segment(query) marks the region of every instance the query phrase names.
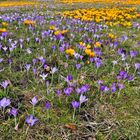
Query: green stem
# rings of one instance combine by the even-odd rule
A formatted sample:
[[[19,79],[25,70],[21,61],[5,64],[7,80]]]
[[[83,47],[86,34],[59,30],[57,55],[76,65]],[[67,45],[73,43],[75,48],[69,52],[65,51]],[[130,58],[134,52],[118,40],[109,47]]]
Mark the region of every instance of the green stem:
[[[47,118],[49,118],[49,110],[47,110]]]
[[[5,112],[4,114],[5,108],[4,109],[3,107],[2,112],[4,118],[5,120]]]
[[[53,75],[52,73],[51,82],[51,87],[53,84]]]
[[[9,69],[10,73],[12,73],[11,68],[11,64],[10,62]]]
[[[28,126],[25,133],[25,136],[27,136],[29,130],[29,126]]]
[[[73,116],[73,122],[75,118],[75,113],[76,109],[74,109]]]
[[[59,102],[61,105],[61,100],[60,95],[58,95],[59,97]]]
[[[66,104],[68,101],[68,97],[66,97]]]
[[[81,108],[81,104],[80,102],[79,111],[80,113]]]
[[[33,106],[33,116],[34,114],[34,104]]]
[[[96,71],[97,79],[98,77],[98,69],[97,67]]]
[[[47,95],[48,93],[48,85],[47,87]]]
[[[137,72],[136,68],[133,75],[134,77],[136,74],[136,70]]]
[[[7,92],[5,87],[4,90],[4,95],[7,96]]]
[[[119,90],[117,97],[119,98],[121,93],[120,94],[121,90]]]
[[[15,128],[17,124],[17,120],[15,115]]]

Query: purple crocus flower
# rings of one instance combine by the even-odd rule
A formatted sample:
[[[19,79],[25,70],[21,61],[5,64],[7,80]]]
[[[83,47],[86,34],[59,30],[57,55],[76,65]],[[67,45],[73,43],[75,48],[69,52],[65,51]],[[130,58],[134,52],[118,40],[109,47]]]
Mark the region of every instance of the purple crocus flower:
[[[31,64],[26,64],[25,67],[27,71],[29,71]]]
[[[120,75],[117,75],[116,79],[117,77],[117,81],[118,80],[122,79]]]
[[[114,48],[116,48],[118,46],[119,42],[117,41],[115,41],[114,44]]]
[[[62,34],[59,34],[55,36],[57,37],[55,38],[59,39],[63,39]]]
[[[135,68],[136,70],[140,69],[140,63],[135,63]]]
[[[43,57],[40,61],[41,61],[42,65],[44,65],[46,61]]]
[[[96,68],[99,68],[102,64],[102,60],[99,58],[94,58],[95,62]]]
[[[102,54],[101,49],[99,48],[94,48],[94,53],[95,51],[96,55],[101,56]]]
[[[34,107],[38,102],[38,100],[36,96],[32,98],[30,102]]]
[[[83,93],[84,93],[88,91],[89,87],[89,86],[90,85],[87,84],[83,85],[80,89],[82,94]]]
[[[9,82],[10,81],[6,80],[1,83],[0,84],[5,90],[9,84]]]
[[[63,46],[59,48],[60,52],[64,52],[65,48]]]
[[[131,38],[135,38],[136,37],[132,35]]]
[[[103,80],[99,80],[96,82],[100,85],[104,83],[104,81]]]
[[[104,91],[106,86],[102,85],[100,85],[100,90],[103,91]]]
[[[3,58],[0,58],[0,64],[3,60]]]
[[[34,66],[37,62],[37,59],[33,59],[32,61]]]
[[[40,43],[40,38],[35,38],[35,41],[38,43]]]
[[[15,118],[18,113],[17,109],[16,108],[12,108],[10,111],[10,114],[14,116]]]
[[[133,27],[138,27],[139,24],[135,22],[133,22]]]
[[[52,49],[55,50],[56,48],[56,46],[52,46]]]
[[[128,81],[133,81],[134,79],[135,78],[131,75],[130,75],[127,77]]]
[[[68,87],[64,89],[64,94],[65,92],[66,96],[68,96],[72,93],[73,89],[72,87]]]
[[[4,98],[0,100],[0,108],[3,107],[4,108],[10,105],[11,103],[10,99],[8,99],[4,97]]]
[[[33,74],[36,75],[37,71],[37,69],[35,68],[31,69],[33,70]]]
[[[47,110],[49,110],[51,106],[51,104],[48,100],[45,104],[46,111]]]
[[[110,89],[106,86],[101,84],[100,86],[100,90],[106,92],[110,91],[108,90]]]
[[[113,83],[111,87],[111,89],[112,93],[116,92],[117,89],[116,84],[117,83]]]
[[[109,90],[109,89],[106,85],[104,91],[104,92],[108,92]]]
[[[14,47],[9,47],[9,51],[12,52],[14,49]]]
[[[80,55],[80,59],[82,60],[84,56]]]
[[[136,51],[130,51],[130,56],[132,57],[136,57],[138,54],[138,52]]]
[[[8,32],[4,32],[3,34],[2,32],[2,37],[6,37],[8,34]]]
[[[84,102],[88,101],[88,97],[87,99],[86,96],[85,96],[82,94],[81,93],[79,100],[80,104],[84,103]]]
[[[29,126],[33,126],[38,120],[36,117],[35,119],[33,115],[29,115],[31,116],[27,116],[25,120],[25,121]]]
[[[80,69],[81,68],[81,64],[76,64],[76,69]]]
[[[123,83],[118,83],[118,86],[120,90],[124,89],[125,87]]]
[[[93,63],[94,62],[94,58],[90,58],[90,62]]]
[[[50,68],[49,67],[49,66],[45,64],[43,67],[44,67],[44,69]]]
[[[81,89],[79,88],[74,89],[76,90],[76,93],[80,94],[81,93]]]
[[[80,103],[76,101],[72,101],[71,103],[73,108],[75,109],[79,107]]]
[[[129,38],[125,35],[123,36],[121,36],[120,39],[121,43],[123,41],[125,41]]]
[[[46,87],[48,88],[50,84],[50,82],[48,81],[46,81]]]
[[[110,47],[113,47],[113,43],[110,43]]]
[[[20,43],[23,43],[24,40],[21,38],[19,40]]]
[[[56,94],[59,96],[62,92],[62,90],[58,89],[57,91],[56,89]]]
[[[73,80],[73,76],[72,75],[69,75],[66,77],[66,81],[72,81]]]
[[[10,58],[8,58],[7,63],[10,64],[12,63],[12,59]]]
[[[119,75],[121,79],[125,79],[129,76],[128,75],[126,71],[121,71],[120,70]]]
[[[119,56],[120,55],[125,54],[126,51],[122,48],[119,48],[118,51]]]

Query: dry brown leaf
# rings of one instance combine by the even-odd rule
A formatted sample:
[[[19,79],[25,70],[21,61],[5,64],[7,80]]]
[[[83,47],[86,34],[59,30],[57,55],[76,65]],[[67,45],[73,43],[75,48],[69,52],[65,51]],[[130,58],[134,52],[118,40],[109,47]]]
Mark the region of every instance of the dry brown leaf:
[[[73,130],[77,130],[77,126],[76,125],[72,123],[69,123],[64,126],[67,128]]]

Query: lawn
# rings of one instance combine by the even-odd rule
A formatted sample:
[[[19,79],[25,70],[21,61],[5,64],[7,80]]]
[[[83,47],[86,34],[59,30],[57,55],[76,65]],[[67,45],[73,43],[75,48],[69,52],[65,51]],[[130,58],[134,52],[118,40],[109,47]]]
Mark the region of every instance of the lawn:
[[[106,0],[58,0],[52,1],[48,0],[28,1],[12,1],[0,1],[0,136],[0,140],[140,140],[140,34],[140,2],[137,0],[120,1]]]

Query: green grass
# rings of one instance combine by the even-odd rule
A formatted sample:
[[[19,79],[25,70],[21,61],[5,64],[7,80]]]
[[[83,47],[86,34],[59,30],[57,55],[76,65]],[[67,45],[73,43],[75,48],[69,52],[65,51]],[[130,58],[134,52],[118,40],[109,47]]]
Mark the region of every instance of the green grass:
[[[103,45],[103,56],[104,64],[97,73],[95,66],[91,64],[86,64],[87,60],[81,61],[78,62],[83,65],[81,69],[76,71],[74,67],[77,62],[72,59],[73,58],[67,60],[64,55],[57,50],[53,53],[51,47],[53,45],[59,46],[57,41],[51,41],[51,39],[47,38],[40,43],[42,44],[35,43],[33,33],[27,29],[25,25],[20,26],[12,22],[8,28],[13,34],[12,36],[14,40],[21,38],[25,39],[29,36],[31,40],[30,43],[23,43],[24,50],[19,48],[10,54],[6,55],[0,52],[0,57],[5,58],[11,57],[14,61],[10,70],[5,60],[4,65],[0,64],[0,68],[5,66],[5,71],[0,76],[1,81],[8,79],[11,83],[7,90],[7,97],[12,98],[12,105],[18,107],[19,111],[18,117],[19,127],[18,131],[14,130],[14,118],[8,116],[8,110],[6,110],[6,119],[0,119],[0,140],[41,140],[60,140],[64,139],[73,140],[77,139],[82,140],[90,139],[105,140],[140,140],[140,96],[139,92],[140,88],[139,84],[140,80],[139,74],[138,72],[133,82],[125,82],[125,88],[118,97],[118,94],[100,94],[95,81],[99,79],[104,80],[107,85],[109,85],[116,80],[116,76],[120,70],[124,69],[122,60],[113,71],[112,62],[113,60],[117,60],[121,57],[115,54],[118,49],[112,50],[107,46]],[[71,101],[74,99],[78,100],[78,95],[73,95],[67,100],[64,95],[57,97],[55,93],[56,89],[60,89],[66,87],[66,83],[62,77],[62,76],[66,77],[68,74],[72,74],[77,85],[80,86],[83,84],[90,84],[91,88],[85,95],[90,99],[87,103],[82,106],[80,111],[76,109],[76,116],[74,122],[72,119],[73,110],[71,106]],[[59,72],[54,75],[53,86],[49,86],[49,94],[47,94],[47,90],[44,81],[40,79],[39,74],[45,71],[43,68],[38,69],[40,70],[36,77],[33,74],[30,69],[28,75],[23,66],[27,63],[32,63],[32,59],[41,56],[46,57],[47,63],[51,66],[56,66],[59,68]],[[52,17],[47,15],[55,14],[55,12],[75,9],[79,8],[100,7],[104,7],[105,5],[81,4],[74,4],[73,6],[69,6],[66,4],[62,4],[56,3],[54,8],[50,6],[54,2],[50,2],[46,5],[50,13],[46,13],[46,7],[34,9],[40,16],[45,15],[47,23],[39,26],[39,20],[34,32],[39,38],[41,35],[41,31],[47,30],[50,27],[49,22]],[[109,38],[106,37],[108,33],[113,33],[118,36],[127,35],[130,39],[127,42],[119,44],[119,47],[125,48],[128,52],[133,49],[139,51],[139,46],[135,44],[139,41],[139,31],[133,28],[115,27],[111,27],[102,31],[105,35],[104,41]],[[30,128],[27,134],[26,133],[28,126],[24,122],[25,116],[32,113],[32,106],[29,101],[36,95],[40,100],[39,102],[35,107],[35,115],[39,120],[36,125]],[[131,67],[129,73],[133,74],[135,61],[140,63],[140,55],[133,60],[127,59],[127,60]],[[72,44],[73,46],[81,40],[83,32],[80,32],[77,36],[77,32],[73,32],[76,36]],[[48,113],[44,107],[46,100],[51,102],[52,106]],[[21,13],[32,13],[33,8],[23,9],[25,8],[17,10]],[[71,130],[65,126],[70,123],[72,123],[76,126],[76,130]],[[26,54],[26,48],[31,48],[33,54]],[[2,11],[3,14],[17,11],[14,8],[10,11]],[[0,92],[1,98],[6,95],[1,87]],[[46,48],[46,53],[43,54],[42,48]],[[2,41],[5,46],[8,41]],[[16,26],[20,28],[17,30],[13,29]],[[51,76],[50,74],[47,80],[51,80]],[[65,26],[68,27],[67,23],[63,21]],[[107,55],[110,59],[104,59]],[[88,37],[93,37],[90,33]],[[134,35],[135,39],[130,38]],[[56,20],[55,15],[53,20]],[[63,69],[65,65],[67,68]],[[80,27],[82,26],[78,25],[76,26]],[[23,101],[20,101],[21,97]]]

